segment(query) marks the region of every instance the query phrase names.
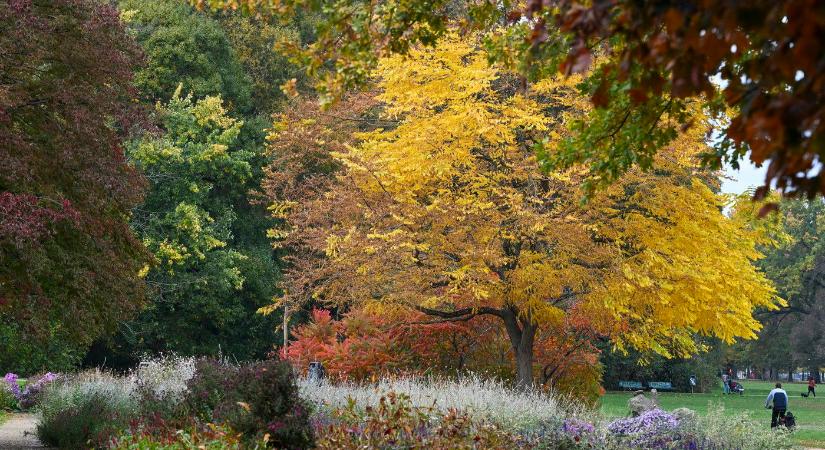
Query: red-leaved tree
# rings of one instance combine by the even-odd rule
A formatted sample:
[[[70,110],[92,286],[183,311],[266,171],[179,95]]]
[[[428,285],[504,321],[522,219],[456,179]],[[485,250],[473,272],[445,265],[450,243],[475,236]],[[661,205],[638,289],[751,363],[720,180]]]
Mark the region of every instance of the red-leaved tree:
[[[128,224],[131,209],[141,201],[142,177],[126,163],[120,142],[141,115],[131,84],[133,68],[141,60],[138,48],[125,32],[116,9],[110,4],[89,0],[12,0],[0,2],[0,318],[0,326],[14,335],[30,338],[50,336],[76,344],[84,345],[136,310],[142,299],[142,283],[137,274],[147,261],[142,245],[133,237]]]

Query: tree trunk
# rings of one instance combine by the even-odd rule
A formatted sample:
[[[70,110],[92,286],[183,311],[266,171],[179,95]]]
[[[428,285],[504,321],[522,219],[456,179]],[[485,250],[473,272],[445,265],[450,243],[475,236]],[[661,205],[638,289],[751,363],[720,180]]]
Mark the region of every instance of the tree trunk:
[[[517,373],[516,382],[516,386],[523,389],[528,388],[533,386],[533,358],[534,354],[533,350],[534,340],[537,329],[537,325],[533,323],[528,319],[520,319],[515,311],[509,309],[504,311],[503,317],[507,333],[515,356]]]

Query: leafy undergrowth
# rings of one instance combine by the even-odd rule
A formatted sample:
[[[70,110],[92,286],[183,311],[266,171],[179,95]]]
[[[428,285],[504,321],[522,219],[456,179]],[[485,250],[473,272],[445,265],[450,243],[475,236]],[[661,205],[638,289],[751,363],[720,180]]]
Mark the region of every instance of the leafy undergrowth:
[[[311,411],[301,398],[290,366],[284,362],[269,360],[237,366],[218,361],[168,357],[143,362],[137,370],[124,377],[101,371],[89,371],[64,377],[48,386],[39,398],[37,409],[41,417],[37,427],[38,438],[47,445],[62,448],[206,448],[266,448],[300,449],[312,447],[314,439],[309,421]]]
[[[556,449],[603,449],[780,450],[793,448],[789,434],[781,430],[772,431],[744,415],[734,415],[715,408],[703,416],[684,408],[669,412],[654,408],[638,416],[611,420],[571,399],[549,392],[511,389],[501,382],[472,377],[453,380],[428,378],[386,378],[371,384],[333,383],[294,379],[290,366],[275,360],[235,367],[219,361],[175,358],[148,362],[127,377],[96,371],[63,377],[46,388],[38,406],[42,419],[37,431],[42,442],[62,448],[169,449],[261,449],[266,448],[344,450],[376,448],[391,449]]]

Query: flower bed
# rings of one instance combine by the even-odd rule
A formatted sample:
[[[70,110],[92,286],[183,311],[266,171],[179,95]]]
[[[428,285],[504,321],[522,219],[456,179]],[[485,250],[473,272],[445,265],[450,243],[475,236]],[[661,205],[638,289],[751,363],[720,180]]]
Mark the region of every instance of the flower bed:
[[[91,445],[96,448],[239,448],[272,447],[288,449],[311,448],[314,438],[309,423],[310,409],[301,401],[290,365],[277,361],[266,361],[237,366],[214,361],[196,361],[190,358],[166,357],[145,362],[125,377],[97,370],[64,377],[47,385],[37,409],[41,417],[36,434],[47,445],[62,448],[85,448]]]
[[[10,392],[14,399],[13,403],[7,395],[3,400],[3,407],[16,407],[23,410],[28,410],[36,405],[41,393],[47,385],[57,379],[59,375],[49,372],[40,377],[33,383],[26,383],[24,388],[21,389],[19,375],[12,373],[7,373],[4,378],[6,387],[5,391]]]
[[[787,431],[767,429],[746,417],[724,417],[724,411],[714,411],[704,418],[688,410],[670,412],[654,409],[635,417],[607,421],[594,411],[548,393],[514,391],[494,382],[472,378],[457,381],[405,378],[397,380],[385,379],[373,384],[332,384],[301,381],[302,394],[316,404],[316,412],[311,421],[320,448],[453,448],[638,449],[687,449],[691,450],[752,449],[793,449]]]
[[[664,411],[655,408],[638,416],[608,421],[595,412],[569,399],[545,392],[513,390],[498,382],[472,377],[457,380],[408,378],[384,379],[372,384],[340,384],[294,379],[288,365],[275,361],[236,366],[217,361],[167,358],[145,363],[126,377],[95,371],[45,381],[37,410],[43,416],[37,434],[46,444],[62,447],[92,446],[123,449],[142,448],[168,449],[211,448],[361,449],[365,448],[444,449],[667,449],[707,450],[728,449],[793,449],[787,431],[772,431],[743,416],[729,417],[720,409],[703,418],[688,410]]]

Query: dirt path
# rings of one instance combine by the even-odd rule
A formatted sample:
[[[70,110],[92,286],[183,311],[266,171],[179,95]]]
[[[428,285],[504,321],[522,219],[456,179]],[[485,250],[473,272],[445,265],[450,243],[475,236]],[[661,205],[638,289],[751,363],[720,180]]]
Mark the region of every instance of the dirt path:
[[[23,449],[44,448],[37,439],[34,434],[36,426],[36,419],[34,415],[28,414],[11,414],[5,422],[0,427],[0,449]]]

